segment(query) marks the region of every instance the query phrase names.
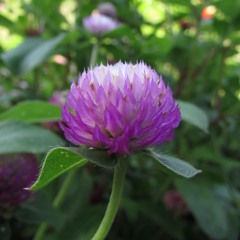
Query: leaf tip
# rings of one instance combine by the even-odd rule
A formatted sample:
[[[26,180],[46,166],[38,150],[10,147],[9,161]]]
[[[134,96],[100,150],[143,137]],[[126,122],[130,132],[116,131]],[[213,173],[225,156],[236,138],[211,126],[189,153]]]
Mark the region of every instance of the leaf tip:
[[[198,169],[194,169],[196,170],[194,174],[191,175],[187,178],[191,178],[197,175],[198,174],[202,173],[202,170]]]
[[[29,191],[34,191],[34,185],[32,185],[32,186],[24,188],[22,189]]]

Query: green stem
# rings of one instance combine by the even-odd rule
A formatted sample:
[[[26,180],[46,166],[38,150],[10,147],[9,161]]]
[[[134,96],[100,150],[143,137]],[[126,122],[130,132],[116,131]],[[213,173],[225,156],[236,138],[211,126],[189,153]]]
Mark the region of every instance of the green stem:
[[[72,180],[76,173],[76,169],[71,171],[70,171],[66,177],[62,186],[60,190],[55,198],[53,202],[53,206],[54,208],[58,208],[60,206],[64,199],[64,197]],[[38,229],[36,235],[35,235],[33,240],[39,240],[43,239],[45,233],[48,227],[48,223],[42,223]]]
[[[114,177],[112,187],[112,191],[108,205],[103,219],[98,229],[95,234],[92,238],[91,240],[104,240],[106,237],[112,225],[119,207],[120,202],[123,190],[124,183],[126,174],[127,164],[127,158],[120,158],[122,159],[118,159],[118,162],[114,170]]]
[[[94,67],[96,64],[98,52],[99,44],[98,40],[97,39],[96,43],[94,43],[91,54],[90,61],[90,67]]]
[[[77,169],[74,169],[70,171],[66,177],[62,186],[60,190],[55,198],[53,202],[53,207],[55,208],[59,208],[62,203],[64,199],[64,197],[75,175],[76,175]]]

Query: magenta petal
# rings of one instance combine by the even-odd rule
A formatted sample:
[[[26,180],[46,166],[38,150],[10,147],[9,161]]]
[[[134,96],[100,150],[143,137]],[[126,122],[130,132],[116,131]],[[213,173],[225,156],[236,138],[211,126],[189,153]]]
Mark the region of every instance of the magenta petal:
[[[124,118],[123,117],[113,105],[109,105],[111,106],[105,110],[104,115],[104,121],[105,123],[104,127],[110,134],[111,132],[111,136],[115,137],[116,136],[121,135],[122,131],[123,132],[125,124]]]

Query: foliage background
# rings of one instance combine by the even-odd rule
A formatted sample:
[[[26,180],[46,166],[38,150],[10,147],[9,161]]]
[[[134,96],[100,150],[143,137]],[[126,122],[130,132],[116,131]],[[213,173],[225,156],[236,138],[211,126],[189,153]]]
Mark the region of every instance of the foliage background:
[[[239,164],[240,116],[239,112],[240,90],[240,0],[217,0],[213,1],[195,0],[168,0],[156,1],[152,0],[138,1],[115,0],[111,1],[117,9],[117,18],[122,24],[116,29],[102,36],[97,63],[114,63],[120,60],[134,62],[142,60],[157,70],[170,85],[176,98],[192,103],[201,108],[207,114],[209,125],[208,134],[185,122],[177,129],[174,141],[161,147],[161,151],[172,154],[186,160],[204,172],[190,180],[184,180],[170,176],[162,171],[156,163],[145,159],[131,158],[121,207],[108,239],[153,239],[199,239],[234,240],[239,238],[240,195],[239,172]],[[4,113],[17,103],[27,100],[42,100],[47,102],[54,91],[63,91],[69,89],[71,82],[76,80],[79,73],[89,66],[90,54],[96,39],[82,26],[82,19],[90,14],[101,1],[46,0],[12,1],[0,2],[0,113]],[[45,222],[49,223],[46,239],[89,239],[98,225],[104,212],[110,192],[112,173],[91,164],[79,170],[74,178],[63,203],[59,209],[52,208],[52,202],[63,181],[65,176],[61,177],[42,190],[31,200],[14,209],[9,220],[1,216],[2,234],[0,239],[32,239],[40,223]],[[0,134],[0,154],[15,152],[35,152],[41,162],[51,144],[62,145],[63,140],[50,132],[41,132],[42,138],[34,147],[23,140],[31,136],[31,142],[36,141],[34,131],[44,128],[40,120],[32,123],[25,123],[17,128],[15,143],[9,134]],[[169,191],[177,188],[192,213],[187,216],[180,216],[169,210],[164,203],[164,195]],[[210,5],[216,6],[216,12],[212,18],[204,19],[201,14],[203,9]],[[0,132],[9,127],[10,121],[5,122],[0,122]],[[52,139],[47,146],[44,139]],[[189,108],[189,115],[195,115]],[[9,136],[9,143],[3,144]],[[23,131],[27,137],[23,137]]]

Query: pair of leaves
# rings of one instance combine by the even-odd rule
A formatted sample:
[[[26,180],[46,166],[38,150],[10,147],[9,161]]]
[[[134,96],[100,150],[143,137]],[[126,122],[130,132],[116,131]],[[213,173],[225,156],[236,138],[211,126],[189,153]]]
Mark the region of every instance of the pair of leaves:
[[[57,148],[50,151],[47,156],[38,180],[31,190],[36,190],[41,188],[46,185],[60,175],[69,170],[77,166],[85,165],[88,161],[83,158],[86,158],[94,163],[104,167],[114,167],[116,161],[116,156],[108,155],[105,151],[83,148]],[[25,152],[44,152],[49,150],[49,146],[63,145],[65,143],[62,140],[52,133],[39,127],[18,122],[4,122],[0,124],[0,149],[0,153]],[[51,121],[60,119],[60,110],[58,107],[42,101],[25,101],[13,107],[9,110],[0,115],[0,120],[5,121],[13,120],[18,120],[29,123],[35,123],[47,121]],[[189,164],[179,159],[151,151],[146,151],[145,154],[158,161],[163,168],[164,171],[172,172],[178,175],[189,178],[200,172]],[[187,119],[185,112],[188,110],[183,107],[189,107],[187,103],[180,102],[180,107],[182,111],[182,117]],[[194,119],[200,119],[195,115],[189,115]],[[202,114],[200,110],[195,109],[195,113]],[[204,122],[205,126],[201,128],[206,130],[206,117]]]
[[[47,121],[53,121],[60,120],[61,115],[60,110],[58,107],[43,101],[24,101],[11,108],[5,112],[0,115],[0,120],[18,120],[27,122],[32,123]],[[206,113],[198,107],[190,103],[178,100],[180,101],[177,101],[181,111],[181,115],[183,120],[197,127],[206,133],[208,132],[209,122]]]
[[[56,178],[62,174],[76,167],[80,167],[85,165],[88,161],[88,160],[92,162],[101,166],[108,167],[114,167],[117,160],[115,155],[108,155],[107,151],[94,149],[80,148],[67,148],[60,147],[53,149],[48,153],[46,157],[39,176],[37,180],[30,189],[34,191],[42,188],[48,184]],[[172,157],[164,155],[158,154],[152,151],[145,151],[144,153],[159,162],[163,169],[167,169],[172,171],[175,175],[179,175],[183,177],[189,178],[195,175],[200,172],[189,164],[179,159]]]

